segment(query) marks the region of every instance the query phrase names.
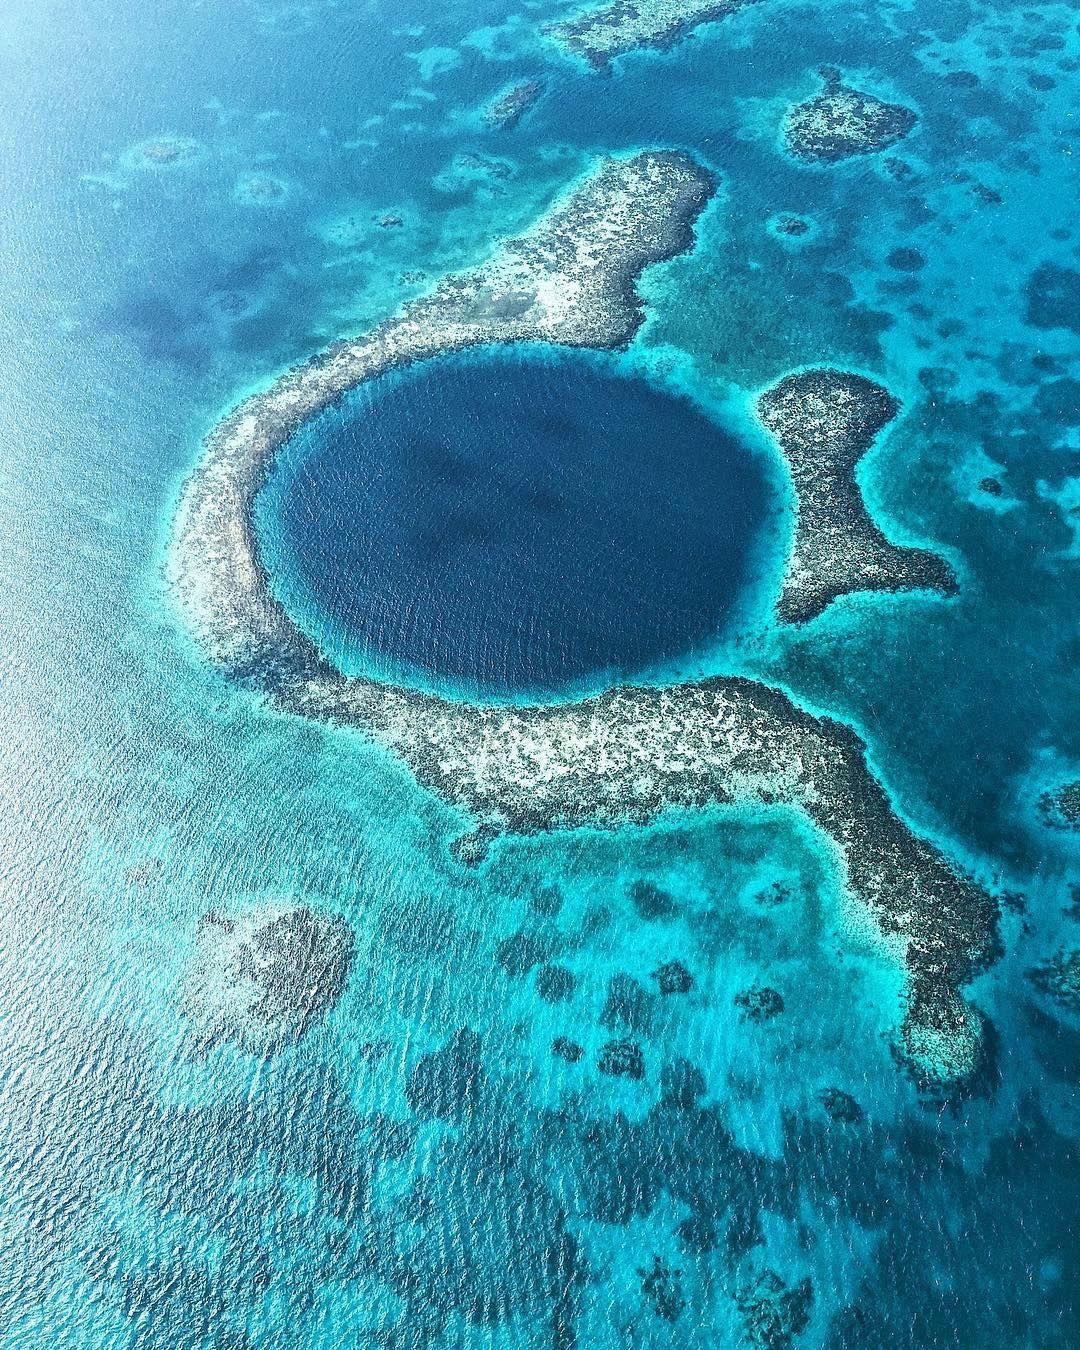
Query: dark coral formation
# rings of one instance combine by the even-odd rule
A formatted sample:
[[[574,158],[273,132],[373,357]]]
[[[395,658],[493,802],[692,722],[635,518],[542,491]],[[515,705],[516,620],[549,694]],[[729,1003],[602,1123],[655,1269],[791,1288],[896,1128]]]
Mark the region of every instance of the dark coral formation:
[[[919,250],[912,247],[901,246],[890,251],[886,258],[887,265],[894,270],[904,273],[916,273],[922,270],[926,265],[926,258]]]
[[[935,553],[892,545],[869,517],[855,474],[856,466],[881,431],[895,418],[900,405],[884,388],[864,376],[829,368],[817,368],[784,377],[760,396],[756,405],[759,419],[776,440],[788,464],[796,492],[796,520],[792,550],[777,607],[779,619],[791,623],[810,620],[839,596],[856,590],[899,591],[918,587],[953,594],[957,586],[948,564]]]
[[[660,1093],[663,1106],[678,1110],[695,1110],[699,1100],[706,1093],[707,1085],[703,1073],[687,1059],[679,1058],[663,1066],[660,1077]]]
[[[760,1211],[753,1203],[745,1202],[734,1207],[730,1215],[725,1234],[725,1248],[730,1257],[735,1261],[739,1261],[756,1247],[764,1246],[765,1240]]]
[[[209,911],[199,923],[194,954],[183,982],[181,1004],[200,1049],[222,1041],[231,1041],[250,1053],[267,1054],[296,1039],[335,1005],[344,988],[351,968],[354,942],[351,928],[341,916],[284,901],[267,903],[235,915]]]
[[[576,986],[576,979],[572,971],[560,964],[543,965],[538,971],[536,978],[537,995],[547,1003],[554,1004],[568,1001],[573,996]]]
[[[512,978],[525,976],[536,966],[547,960],[552,953],[552,944],[549,940],[539,935],[521,932],[515,934],[499,943],[496,950],[496,961],[505,973]]]
[[[479,1036],[465,1027],[458,1030],[442,1049],[421,1056],[413,1067],[406,1084],[405,1095],[410,1109],[422,1118],[457,1120],[472,1113],[479,1105],[485,1086],[485,1074],[479,1055],[481,1044]]]
[[[1040,794],[1037,804],[1040,817],[1045,825],[1051,828],[1066,830],[1080,830],[1080,778],[1052,790],[1048,790]]]
[[[784,882],[777,880],[757,892],[754,897],[755,902],[765,907],[770,908],[786,905],[792,898],[790,887]]]
[[[905,105],[889,103],[845,84],[838,71],[828,68],[819,72],[824,82],[824,90],[813,98],[792,108],[785,121],[783,132],[786,147],[790,153],[803,160],[819,164],[830,164],[857,155],[875,153],[894,146],[912,131],[918,121],[915,112]]]
[[[1026,284],[1026,320],[1030,325],[1043,329],[1063,328],[1080,335],[1080,271],[1051,262],[1045,262],[1036,267],[1030,275]]]
[[[597,1067],[601,1073],[614,1077],[624,1077],[634,1080],[643,1079],[645,1072],[645,1062],[641,1047],[631,1039],[608,1041],[602,1048],[597,1060]]]
[[[737,1299],[748,1343],[755,1350],[785,1350],[808,1327],[813,1298],[813,1290],[810,1278],[804,1278],[789,1288],[774,1270],[767,1268],[740,1290]]]
[[[488,106],[484,113],[487,121],[504,130],[511,130],[535,104],[544,93],[544,84],[538,80],[526,80],[517,83],[497,96]]]
[[[830,1119],[840,1124],[857,1124],[865,1118],[865,1112],[853,1096],[836,1087],[826,1087],[817,1094],[820,1103]]]
[[[650,976],[656,983],[660,994],[666,996],[686,994],[694,988],[694,977],[684,963],[678,959],[661,964]]]
[[[1052,957],[1027,972],[1027,977],[1039,991],[1049,996],[1071,1013],[1080,1014],[1080,949],[1060,950]]]
[[[734,1000],[736,1007],[740,1009],[741,1020],[757,1024],[761,1024],[774,1019],[783,1013],[785,1005],[781,994],[771,987],[756,984],[738,993]]]
[[[637,979],[625,973],[617,973],[610,979],[607,997],[600,1018],[600,1024],[609,1030],[626,1031],[639,1036],[648,1036],[651,1030],[655,999]]]
[[[405,1208],[408,1237],[395,1222],[369,1215],[362,1269],[376,1274],[405,1305],[399,1334],[391,1330],[391,1343],[431,1346],[446,1340],[459,1344],[510,1337],[515,1326],[550,1327],[550,1345],[572,1346],[576,1291],[581,1284],[576,1242],[566,1230],[566,1214],[541,1177],[521,1129],[494,1104],[484,1118],[463,1121],[440,1140],[425,1168],[416,1174]],[[494,1329],[509,1323],[502,1336]]]
[[[687,1306],[681,1287],[682,1270],[673,1267],[658,1255],[654,1255],[651,1267],[638,1270],[642,1295],[656,1316],[667,1322],[675,1322]]]
[[[766,227],[771,236],[786,247],[801,246],[810,242],[818,237],[819,231],[817,223],[811,218],[791,212],[781,212],[769,218]]]
[[[573,53],[587,60],[594,69],[603,69],[617,56],[639,48],[668,49],[681,40],[697,26],[722,19],[755,0],[617,0],[607,4],[602,1],[599,5],[586,9],[575,17],[547,26],[544,31]]]
[[[630,896],[636,912],[643,920],[650,921],[664,920],[676,917],[679,912],[679,907],[673,896],[669,892],[646,879],[639,879],[630,886]]]
[[[584,1050],[582,1046],[566,1037],[560,1036],[554,1039],[552,1043],[552,1052],[569,1063],[577,1063],[584,1057]]]
[[[544,917],[556,917],[562,909],[564,898],[561,890],[556,886],[549,885],[541,887],[530,896],[530,906],[537,915]]]
[[[699,1255],[705,1254],[715,1249],[718,1239],[716,1224],[712,1220],[702,1216],[692,1215],[677,1226],[675,1234],[680,1244],[686,1251]]]

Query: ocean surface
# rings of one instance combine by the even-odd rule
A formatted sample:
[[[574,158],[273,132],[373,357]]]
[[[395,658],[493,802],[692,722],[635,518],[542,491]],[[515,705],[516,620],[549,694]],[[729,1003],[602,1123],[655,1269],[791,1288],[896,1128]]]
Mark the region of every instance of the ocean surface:
[[[294,618],[341,669],[471,697],[518,701],[602,688],[711,653],[739,624],[752,633],[767,602],[762,574],[787,545],[782,530],[781,483],[770,493],[770,462],[747,426],[731,425],[590,353],[557,356],[540,346],[526,355],[514,348],[437,360],[366,386],[293,438],[260,499],[260,540],[279,595]]]
[[[1080,992],[1044,971],[1080,948],[1080,834],[1055,794],[1080,778],[1080,119],[1080,33],[1075,5],[946,0],[849,4],[762,0],[662,51],[633,52],[596,73],[540,35],[568,6],[547,0],[173,0],[6,0],[0,18],[0,1337],[1,1350],[321,1350],[325,1347],[1080,1347]],[[601,154],[657,146],[683,148],[720,176],[692,252],[645,274],[645,325],[621,356],[478,352],[354,396],[288,448],[259,505],[275,585],[297,619],[345,664],[451,694],[560,699],[624,676],[658,682],[734,670],[856,726],[898,812],[1001,898],[1001,956],[968,991],[990,1025],[990,1060],[962,1092],[920,1088],[896,1053],[902,975],[805,817],[781,808],[667,813],[650,826],[497,840],[484,864],[466,868],[449,849],[467,824],[386,755],[354,736],[274,713],[209,666],[179,620],[163,576],[176,499],[207,431],[241,397],[337,338],[360,332],[529,223]],[[749,415],[754,393],[792,369],[823,362],[872,375],[903,401],[902,415],[858,469],[868,506],[892,540],[936,547],[956,568],[959,595],[849,596],[797,629],[770,620],[791,512],[782,464]],[[178,994],[202,916],[281,896],[347,919],[356,949],[344,997],[293,1046],[263,1059],[226,1044],[196,1055]],[[820,66],[919,114],[914,132],[888,152],[815,167],[784,155],[778,133],[786,108],[818,92]],[[512,130],[485,121],[489,100],[524,78],[543,81],[543,97]],[[433,1073],[466,1087],[460,1110],[427,1109],[415,1085]],[[641,1077],[599,1072],[603,1045],[618,1037],[640,1046]],[[783,1011],[758,1022],[736,1000],[755,985],[778,991]],[[694,988],[664,996],[655,972],[680,961]],[[858,1118],[834,1119],[832,1088],[858,1102]],[[392,587],[397,622],[371,612]]]

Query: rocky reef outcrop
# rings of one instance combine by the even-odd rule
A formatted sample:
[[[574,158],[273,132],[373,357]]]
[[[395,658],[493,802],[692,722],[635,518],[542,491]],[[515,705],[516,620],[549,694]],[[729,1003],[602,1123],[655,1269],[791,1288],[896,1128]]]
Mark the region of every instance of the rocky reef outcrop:
[[[814,618],[840,595],[859,590],[892,591],[927,588],[949,596],[957,590],[949,563],[931,551],[893,545],[868,514],[855,473],[858,462],[898,413],[900,405],[884,387],[865,376],[823,366],[787,375],[760,395],[756,405],[757,416],[776,441],[789,468],[796,496],[794,537],[777,606],[778,617],[789,624]]]
[[[511,130],[540,99],[544,91],[544,83],[538,80],[525,80],[517,83],[501,92],[487,107],[484,115],[487,122],[503,130]]]
[[[825,67],[819,72],[825,85],[818,95],[793,107],[788,113],[783,126],[783,138],[786,149],[795,157],[808,162],[827,165],[858,155],[871,154],[893,147],[913,130],[918,120],[915,111],[903,104],[887,102],[844,83],[839,71]]]
[[[343,917],[299,903],[284,900],[266,902],[232,915],[213,910],[202,917],[197,929],[194,952],[181,987],[181,1007],[190,1024],[195,1044],[201,1051],[226,1040],[253,1054],[269,1054],[296,1040],[336,1004],[345,986],[352,964],[354,942],[351,927]]]

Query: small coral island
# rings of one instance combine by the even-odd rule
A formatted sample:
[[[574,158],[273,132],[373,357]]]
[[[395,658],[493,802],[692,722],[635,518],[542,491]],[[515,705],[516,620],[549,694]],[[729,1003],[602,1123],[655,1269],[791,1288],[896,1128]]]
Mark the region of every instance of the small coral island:
[[[544,31],[572,53],[585,59],[596,69],[603,69],[617,56],[639,48],[667,49],[682,39],[695,27],[722,19],[755,0],[615,0],[586,8],[572,18],[547,26]]]
[[[876,153],[895,145],[912,131],[917,121],[915,112],[905,105],[889,103],[845,84],[839,71],[827,66],[819,72],[824,84],[821,93],[789,110],[783,129],[784,142],[789,153],[802,160],[820,164],[829,164],[857,155]]]
[[[483,706],[341,673],[293,621],[274,595],[254,530],[254,503],[278,451],[299,428],[357,386],[399,366],[482,344],[537,340],[577,347],[614,348],[628,343],[642,319],[635,283],[644,266],[688,249],[697,219],[714,190],[713,175],[681,153],[653,151],[604,162],[526,234],[502,245],[489,263],[452,278],[361,338],[336,344],[242,403],[214,429],[181,498],[169,564],[174,593],[187,622],[212,660],[286,712],[359,731],[405,762],[420,783],[472,817],[476,827],[457,854],[476,862],[497,835],[650,822],[664,809],[742,803],[797,805],[835,843],[851,892],[905,953],[909,989],[899,1043],[915,1069],[927,1079],[950,1082],[975,1072],[982,1059],[983,1025],[960,991],[995,951],[997,904],[897,816],[853,729],[810,714],[777,689],[741,677],[717,677],[669,687],[619,687],[577,702],[533,707]],[[789,618],[815,611],[846,586],[875,584],[895,565],[894,586],[910,584],[919,554],[891,553],[870,522],[851,478],[852,465],[894,410],[891,398],[871,382],[830,370],[785,379],[762,397],[761,416],[791,460],[797,487],[809,495],[799,519],[794,564],[781,606]],[[832,541],[819,554],[825,590],[806,574],[818,528]],[[633,1073],[637,1059],[611,1049],[609,1072]],[[813,501],[819,484],[840,484],[838,502]],[[843,543],[839,561],[826,568],[826,554]]]
[[[787,461],[796,493],[796,517],[793,543],[776,612],[784,622],[800,622],[815,617],[840,595],[857,590],[898,591],[921,587],[951,595],[957,588],[949,565],[935,553],[891,544],[868,516],[855,475],[855,466],[879,433],[894,419],[900,406],[882,386],[860,375],[829,369],[815,369],[787,376],[759,397],[756,415],[773,436]]]

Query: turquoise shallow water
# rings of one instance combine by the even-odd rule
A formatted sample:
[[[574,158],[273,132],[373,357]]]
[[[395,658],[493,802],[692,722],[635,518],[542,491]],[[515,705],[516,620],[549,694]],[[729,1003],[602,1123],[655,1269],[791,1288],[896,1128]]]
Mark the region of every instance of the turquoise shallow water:
[[[554,5],[179,4],[170,18],[127,0],[15,0],[3,10],[0,505],[2,988],[0,1003],[0,1345],[8,1347],[724,1345],[1051,1347],[1077,1345],[1077,1015],[1026,974],[1077,941],[1078,836],[1039,810],[1040,795],[1078,777],[1076,620],[1078,395],[1075,93],[1080,43],[1069,6],[923,3],[810,8],[767,0],[664,53],[636,53],[594,77],[535,37]],[[893,539],[943,548],[960,575],[959,597],[849,597],[802,631],[764,631],[695,655],[690,667],[754,672],[859,725],[898,808],[1003,893],[1003,956],[972,990],[993,1028],[994,1062],[968,1097],[922,1097],[893,1056],[900,978],[807,822],[787,811],[673,815],[646,829],[499,842],[482,868],[461,868],[448,849],[464,825],[386,757],[350,737],[269,715],[206,666],[171,612],[161,570],[175,496],[208,427],[243,392],[337,336],[356,331],[528,221],[599,151],[667,143],[699,155],[723,180],[692,254],[648,273],[649,318],[628,359],[660,382],[739,413],[754,391],[795,366],[831,360],[876,376],[904,401],[904,415],[859,470],[865,496]],[[299,1045],[263,1063],[226,1047],[192,1060],[176,992],[202,913],[286,893],[346,915],[357,941],[343,1000]],[[887,158],[808,168],[778,152],[778,120],[828,62],[864,88],[918,109],[917,131]],[[485,127],[478,110],[517,77],[543,78],[546,95],[511,133]],[[416,1094],[418,1064],[471,1085],[449,1119]],[[602,1075],[596,1059],[615,1037],[640,1044],[641,1079]],[[761,1024],[742,1018],[736,996],[757,983],[779,991],[784,1012]],[[748,1311],[771,1270],[791,1294],[768,1326]],[[862,1121],[830,1120],[818,1094],[833,1086],[858,1099]],[[695,980],[686,995],[661,995],[654,971],[680,960]],[[178,137],[182,153],[155,163],[139,147]],[[769,228],[780,212],[813,222],[802,237]],[[551,1053],[557,1036],[583,1047],[577,1063]]]

